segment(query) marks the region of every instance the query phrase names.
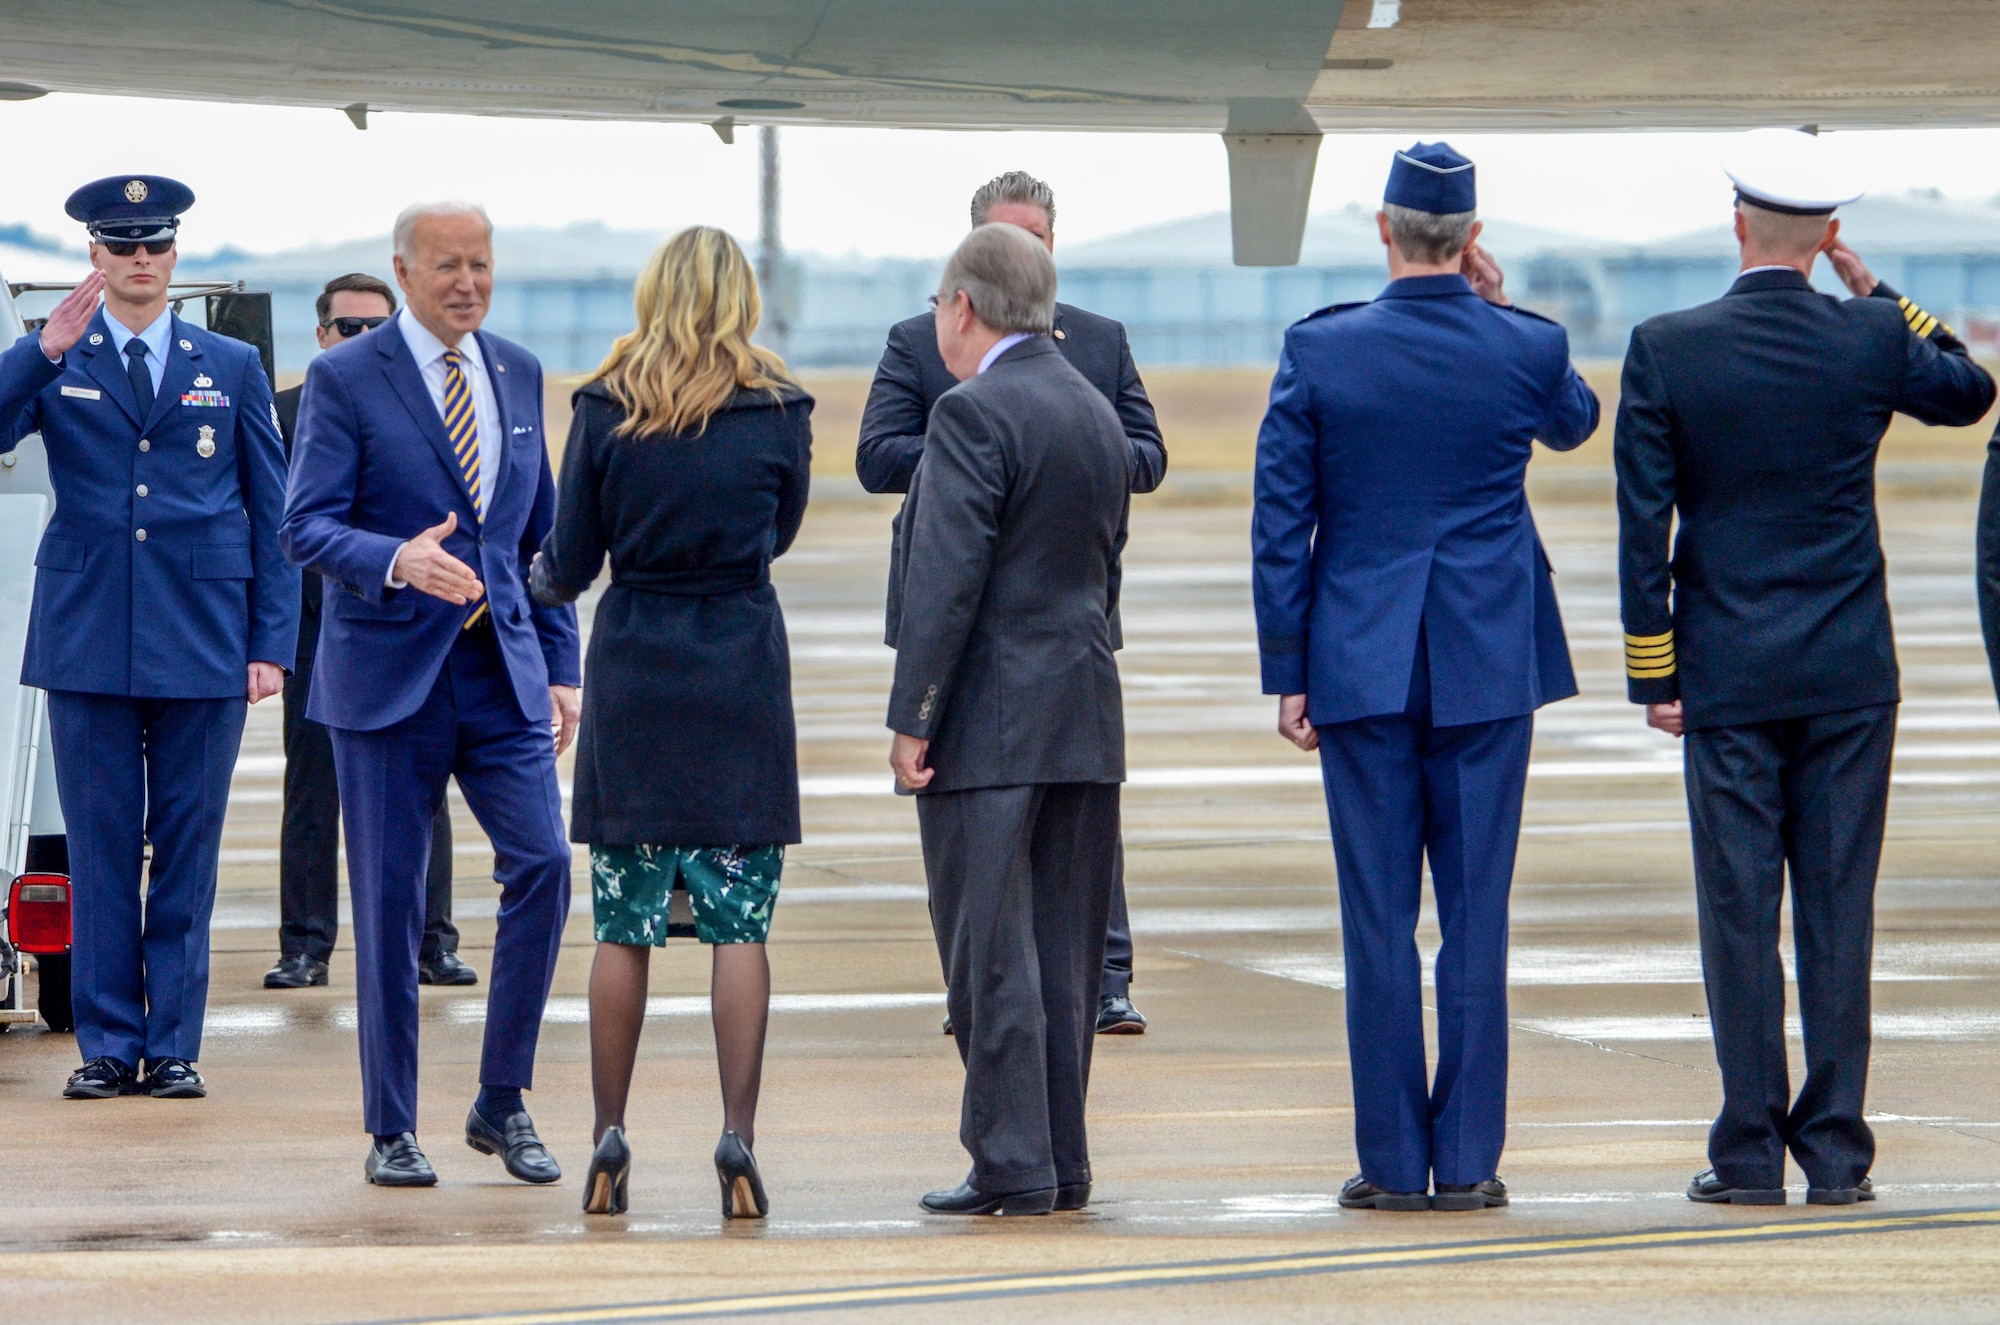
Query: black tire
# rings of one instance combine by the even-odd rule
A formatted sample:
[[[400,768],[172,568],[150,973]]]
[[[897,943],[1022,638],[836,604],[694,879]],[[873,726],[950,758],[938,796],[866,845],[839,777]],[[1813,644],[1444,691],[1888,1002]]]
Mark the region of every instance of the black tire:
[[[36,959],[39,975],[38,1011],[53,1033],[73,1033],[75,1026],[71,990],[71,954],[40,954]]]

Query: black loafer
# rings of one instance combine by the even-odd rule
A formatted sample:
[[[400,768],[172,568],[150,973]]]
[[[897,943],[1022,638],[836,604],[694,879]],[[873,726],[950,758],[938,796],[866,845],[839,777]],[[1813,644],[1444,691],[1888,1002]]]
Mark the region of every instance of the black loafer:
[[[138,1093],[139,1083],[136,1070],[116,1057],[102,1056],[89,1060],[71,1074],[62,1095],[68,1099],[105,1099]]]
[[[942,1022],[942,1034],[949,1036],[955,1036],[954,1024],[951,1018],[948,1014]]]
[[[1700,1203],[1721,1203],[1755,1205],[1785,1205],[1786,1193],[1782,1186],[1774,1188],[1735,1188],[1719,1178],[1712,1168],[1695,1175],[1685,1192],[1689,1200]]]
[[[627,1212],[627,1186],[632,1155],[620,1126],[609,1126],[605,1131],[592,1156],[585,1182],[583,1205],[583,1213],[600,1215],[621,1214]]]
[[[1826,1205],[1842,1205],[1874,1201],[1876,1196],[1871,1177],[1863,1176],[1855,1187],[1831,1188],[1808,1187],[1807,1204]]]
[[[1093,1185],[1088,1181],[1081,1182],[1061,1184],[1057,1187],[1053,1209],[1058,1212],[1069,1212],[1080,1211],[1088,1207]]]
[[[724,1130],[713,1156],[721,1191],[723,1216],[727,1219],[746,1218],[764,1218],[768,1212],[768,1204],[758,1167],[750,1150],[735,1130]]]
[[[1107,996],[1101,1000],[1095,1030],[1098,1035],[1143,1035],[1147,1028],[1147,1020],[1133,1005],[1128,996]]]
[[[1381,1188],[1358,1175],[1345,1182],[1338,1198],[1338,1204],[1344,1209],[1371,1209],[1381,1211],[1419,1211],[1430,1209],[1431,1199],[1427,1192],[1397,1192]]]
[[[524,1109],[513,1113],[496,1124],[488,1120],[476,1106],[469,1111],[465,1126],[465,1139],[468,1146],[480,1153],[500,1156],[507,1172],[518,1180],[534,1184],[553,1183],[561,1178],[561,1170],[537,1134],[529,1114]]]
[[[1504,1207],[1509,1204],[1507,1188],[1502,1180],[1497,1177],[1476,1184],[1436,1184],[1431,1202],[1431,1209],[1442,1211],[1465,1211]]]
[[[385,1145],[379,1142],[372,1147],[364,1168],[366,1180],[373,1185],[392,1187],[429,1187],[437,1185],[437,1176],[419,1147],[413,1133],[404,1131]]]
[[[267,989],[291,989],[324,986],[328,983],[328,964],[302,953],[283,954],[277,963],[263,977],[263,987]]]
[[[176,1058],[164,1058],[148,1062],[149,1072],[141,1087],[154,1098],[167,1099],[203,1098],[206,1094],[205,1082],[190,1062]]]
[[[1046,1215],[1054,1210],[1058,1191],[1054,1187],[1009,1194],[990,1194],[977,1189],[968,1181],[953,1189],[931,1192],[921,1199],[921,1207],[927,1212],[948,1215],[993,1216]]]
[[[418,975],[420,985],[451,986],[463,986],[476,985],[478,981],[478,972],[461,960],[455,952],[441,951],[432,957],[419,962]]]

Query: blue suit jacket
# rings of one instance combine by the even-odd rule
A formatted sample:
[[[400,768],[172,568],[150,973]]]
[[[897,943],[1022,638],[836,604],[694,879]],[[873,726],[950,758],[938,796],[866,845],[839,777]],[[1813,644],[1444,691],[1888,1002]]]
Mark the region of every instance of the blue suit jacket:
[[[48,361],[34,332],[0,355],[0,452],[11,451],[28,433],[42,432],[57,508],[41,540],[22,682],[36,687],[145,698],[231,698],[245,695],[248,662],[265,661],[289,668],[294,659],[299,597],[298,575],[280,553],[277,528],[284,501],[285,465],[268,382],[254,347],[172,318],[168,354],[153,405],[143,418],[100,308],[89,329],[57,365]]]
[[[1311,722],[1322,725],[1405,711],[1420,624],[1427,637],[1435,724],[1456,725],[1518,716],[1577,692],[1547,564],[1525,497],[1524,476],[1535,438],[1560,451],[1580,445],[1598,424],[1598,401],[1570,365],[1565,330],[1536,315],[1487,303],[1458,275],[1394,280],[1375,302],[1323,310],[1289,328],[1257,449],[1253,584],[1265,692],[1308,695]]]
[[[539,607],[525,593],[526,568],[554,520],[555,490],[542,430],[542,375],[539,361],[518,345],[484,332],[476,333],[498,405],[502,459],[489,487],[489,510],[483,526],[460,475],[441,419],[395,321],[319,355],[309,370],[302,401],[281,538],[292,562],[327,577],[308,717],[347,730],[375,730],[395,724],[421,707],[473,607],[450,604],[412,588],[390,589],[385,583],[399,545],[456,511],[459,526],[443,547],[477,572],[488,597],[500,647],[524,720],[544,723],[550,718],[549,684],[580,685],[578,634],[573,607]]]

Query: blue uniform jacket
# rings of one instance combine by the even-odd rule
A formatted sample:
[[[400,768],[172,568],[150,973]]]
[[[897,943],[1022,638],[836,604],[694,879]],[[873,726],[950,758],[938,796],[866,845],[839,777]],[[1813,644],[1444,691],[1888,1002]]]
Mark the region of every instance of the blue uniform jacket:
[[[242,697],[251,660],[291,667],[298,624],[299,576],[281,555],[276,532],[284,501],[285,465],[268,382],[254,347],[174,318],[163,375],[151,410],[141,420],[124,361],[115,350],[101,310],[60,364],[50,363],[33,332],[0,356],[0,452],[11,451],[28,433],[42,432],[58,506],[41,540],[21,682],[35,687],[144,698],[199,699]]]
[[[1547,564],[1523,490],[1533,440],[1564,451],[1583,443],[1599,422],[1597,398],[1570,366],[1565,330],[1536,315],[1487,303],[1458,275],[1394,280],[1374,302],[1326,309],[1289,328],[1256,449],[1253,587],[1265,693],[1307,695],[1311,722],[1324,725],[1405,711],[1421,623],[1427,637],[1434,724],[1457,725],[1519,716],[1577,692]]]
[[[521,711],[531,723],[550,719],[549,684],[581,684],[575,609],[532,604],[524,584],[533,555],[554,523],[555,489],[542,430],[543,379],[539,362],[522,347],[482,331],[476,335],[494,387],[503,449],[483,526],[459,472],[440,417],[398,325],[394,322],[330,349],[313,361],[305,384],[281,538],[291,561],[327,577],[308,717],[329,726],[362,731],[388,727],[420,709],[473,607],[450,604],[413,588],[391,589],[385,583],[399,545],[456,511],[459,523],[444,549],[474,569],[487,591],[498,640]]]

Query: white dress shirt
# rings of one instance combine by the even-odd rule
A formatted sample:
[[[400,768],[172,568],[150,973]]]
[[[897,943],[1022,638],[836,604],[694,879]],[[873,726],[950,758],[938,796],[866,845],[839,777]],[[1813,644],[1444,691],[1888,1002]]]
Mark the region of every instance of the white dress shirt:
[[[104,320],[111,342],[122,364],[127,344],[136,338],[147,347],[145,362],[150,373],[156,398],[161,386],[171,333],[171,310],[164,309],[149,326],[140,332],[134,333],[115,317],[107,313]]]
[[[480,472],[478,510],[483,520],[498,477],[503,450],[497,401],[475,335],[467,333],[456,346],[462,357],[461,369],[471,390],[478,445]],[[447,374],[444,356],[450,348],[415,318],[407,305],[396,316],[396,325],[418,366],[428,392],[442,422]],[[394,567],[407,540],[396,549],[383,582],[391,588],[403,589],[407,583],[396,578]]]
[[[1016,332],[1005,335],[992,346],[981,359],[977,369],[977,374],[982,374],[1005,352],[1021,342],[1035,338],[1036,333]]]

